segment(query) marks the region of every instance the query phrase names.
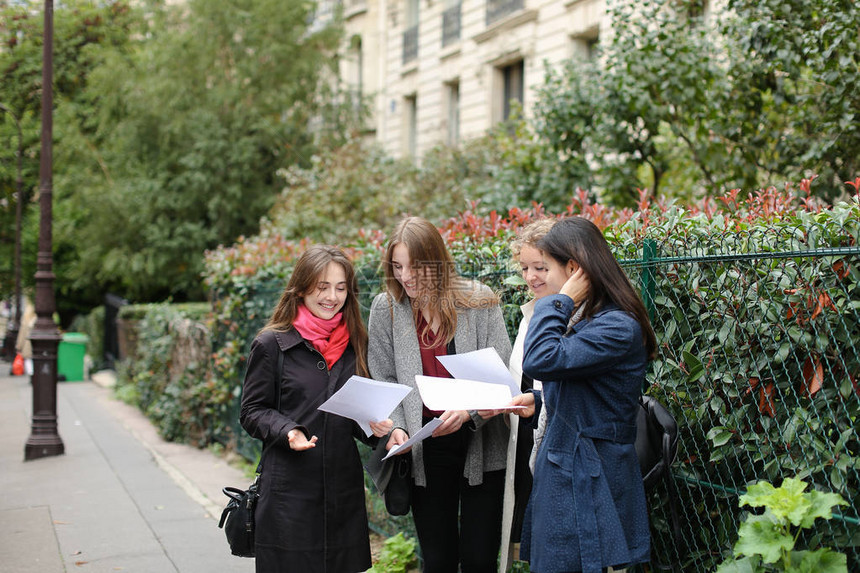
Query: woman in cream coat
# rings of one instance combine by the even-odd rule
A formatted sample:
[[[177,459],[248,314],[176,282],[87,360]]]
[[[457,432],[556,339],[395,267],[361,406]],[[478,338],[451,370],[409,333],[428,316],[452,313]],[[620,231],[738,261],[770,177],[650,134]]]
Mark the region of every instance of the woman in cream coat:
[[[532,437],[533,426],[526,421],[521,424],[518,415],[506,414],[511,430],[508,442],[499,573],[507,573],[515,559],[519,559],[519,543],[525,509],[530,494],[532,478],[529,463],[533,445],[539,436]],[[536,301],[550,293],[546,283],[546,268],[541,251],[535,245],[553,226],[555,219],[544,218],[534,221],[522,228],[510,246],[515,264],[519,269],[533,299],[521,306],[522,318],[510,358],[509,369],[514,380],[525,391],[532,389],[538,393],[541,388],[541,382],[524,375],[522,370],[523,344]]]

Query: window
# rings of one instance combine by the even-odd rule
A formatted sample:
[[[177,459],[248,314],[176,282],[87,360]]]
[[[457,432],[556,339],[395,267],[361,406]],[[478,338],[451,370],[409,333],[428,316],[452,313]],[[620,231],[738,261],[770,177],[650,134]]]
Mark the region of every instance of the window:
[[[361,36],[357,35],[352,37],[345,59],[346,69],[344,78],[348,88],[351,105],[356,110],[360,108],[363,91],[363,58],[362,41]]]
[[[325,28],[327,25],[331,24],[334,19],[336,4],[333,0],[319,0],[317,3],[309,26],[308,33],[313,33],[318,32]]]
[[[709,21],[711,17],[711,6],[709,0],[698,0],[690,3],[687,9],[688,11],[688,15],[694,26]]]
[[[597,58],[597,52],[599,45],[599,37],[598,29],[595,28],[573,38],[573,57],[580,60],[587,61],[595,61]]]
[[[486,19],[486,25],[489,26],[493,23],[503,18],[508,15],[523,9],[524,7],[524,0],[487,0]]]
[[[419,0],[406,0],[406,14],[405,29],[403,33],[403,48],[402,61],[404,65],[416,60],[418,56],[418,38],[419,16]]]
[[[442,15],[442,48],[460,40],[461,28],[461,2],[452,0],[447,0],[445,9]]]
[[[406,0],[406,11],[405,9],[406,20],[405,24],[407,28],[413,27],[418,25],[420,13],[419,12],[419,0]]]
[[[513,110],[517,103],[522,106],[524,99],[524,60],[519,61],[500,68],[502,83],[501,119],[504,121],[510,119]]]
[[[404,98],[404,117],[403,117],[405,132],[405,144],[406,154],[411,157],[416,157],[417,149],[417,96],[413,94]]]
[[[460,97],[459,82],[453,82],[446,85],[447,91],[447,143],[450,145],[457,145],[459,142],[460,128]]]

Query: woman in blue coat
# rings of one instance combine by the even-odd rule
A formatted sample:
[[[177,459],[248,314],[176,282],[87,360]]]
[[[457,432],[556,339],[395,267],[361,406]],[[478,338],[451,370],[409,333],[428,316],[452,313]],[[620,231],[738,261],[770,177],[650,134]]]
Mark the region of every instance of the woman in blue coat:
[[[650,561],[650,538],[645,496],[634,443],[637,401],[644,383],[647,363],[655,354],[656,342],[644,305],[614,258],[600,230],[587,219],[574,217],[558,222],[537,245],[546,257],[547,282],[556,294],[537,300],[524,345],[523,371],[533,378],[543,380],[542,413],[546,420],[545,436],[537,454],[530,505],[530,531],[525,532],[531,571],[538,573],[584,572],[597,573]],[[534,415],[534,394],[525,394],[514,401],[530,407],[520,415]]]

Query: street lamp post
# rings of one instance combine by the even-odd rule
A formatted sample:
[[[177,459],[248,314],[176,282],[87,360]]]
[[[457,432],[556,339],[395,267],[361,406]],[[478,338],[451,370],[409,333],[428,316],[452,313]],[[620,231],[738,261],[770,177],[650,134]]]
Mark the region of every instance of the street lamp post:
[[[40,169],[40,226],[35,279],[35,304],[37,319],[30,336],[33,349],[34,372],[32,378],[33,406],[31,433],[25,445],[25,461],[64,453],[64,445],[57,431],[57,349],[61,337],[53,319],[55,304],[53,288],[52,253],[52,116],[53,100],[52,75],[53,27],[53,0],[45,0],[43,64],[41,113],[42,119]]]
[[[23,190],[22,166],[23,150],[23,139],[22,130],[19,118],[1,103],[0,110],[12,118],[17,128],[18,140],[17,152],[16,205],[16,224],[14,266],[14,290],[15,314],[14,318],[10,317],[10,323],[6,331],[4,346],[11,355],[10,358],[14,358],[17,338],[22,319],[21,298],[21,242],[22,206],[24,201]]]

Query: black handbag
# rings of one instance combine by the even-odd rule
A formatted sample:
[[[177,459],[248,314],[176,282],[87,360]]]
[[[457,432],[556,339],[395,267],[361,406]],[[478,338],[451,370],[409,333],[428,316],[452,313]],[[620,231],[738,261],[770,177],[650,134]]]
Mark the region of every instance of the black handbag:
[[[678,493],[671,472],[671,466],[677,454],[679,437],[677,422],[669,410],[654,397],[640,395],[636,424],[637,430],[635,447],[646,492],[651,492],[662,480],[665,485],[665,498],[659,500],[668,503],[673,537],[677,545],[681,536],[679,512],[677,506]],[[658,570],[674,570],[673,564],[663,564],[652,551],[652,567]]]
[[[222,512],[218,527],[224,529],[232,554],[241,557],[255,557],[255,533],[256,529],[255,512],[258,499],[259,474],[252,485],[245,490],[229,486],[223,488],[222,492],[230,499]],[[274,382],[276,409],[280,411],[280,385],[284,359],[284,353],[279,350],[277,365],[274,375]],[[257,468],[257,474],[261,473],[263,455],[271,444],[264,447],[260,463]]]
[[[392,474],[386,487],[383,496],[386,508],[389,514],[397,516],[405,515],[409,513],[411,505],[412,473],[412,458],[410,453],[395,456],[391,460],[393,467]]]
[[[665,406],[652,396],[640,396],[636,422],[637,428],[635,447],[640,464],[640,468],[646,490],[650,490],[662,479],[667,478],[670,474],[670,467],[677,453],[678,441],[678,428],[675,419]]]
[[[412,472],[412,459],[411,452],[394,456],[384,461],[381,460],[388,453],[382,444],[386,441],[381,440],[379,445],[372,451],[365,467],[377,490],[381,495],[388,513],[395,516],[401,516],[409,513],[411,506]]]
[[[222,489],[223,493],[228,496],[230,500],[222,513],[218,528],[224,528],[225,532],[232,554],[241,557],[255,557],[255,512],[258,496],[258,479],[253,484],[246,490],[228,486]]]

